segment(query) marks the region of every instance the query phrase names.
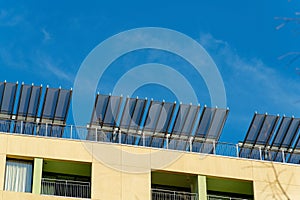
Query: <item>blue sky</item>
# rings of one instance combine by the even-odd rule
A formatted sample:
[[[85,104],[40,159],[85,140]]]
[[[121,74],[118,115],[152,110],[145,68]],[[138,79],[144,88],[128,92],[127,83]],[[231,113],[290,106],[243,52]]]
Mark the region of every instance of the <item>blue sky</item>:
[[[186,1],[90,1],[86,2],[80,1],[8,1],[0,0],[0,81],[21,82],[48,85],[55,87],[71,88],[81,64],[90,51],[107,38],[120,32],[139,27],[161,27],[175,30],[187,35],[200,43],[211,56],[218,67],[224,82],[227,96],[227,104],[230,109],[230,113],[221,139],[225,141],[236,142],[243,139],[249,125],[254,112],[276,114],[300,117],[300,90],[299,83],[300,77],[296,69],[300,61],[295,61],[292,65],[287,65],[293,56],[289,56],[279,59],[286,53],[299,51],[300,27],[293,23],[288,23],[279,30],[275,28],[283,22],[273,18],[278,17],[298,17],[294,14],[300,11],[300,6],[296,1],[280,0],[276,1],[266,0],[254,0],[240,1],[236,0]],[[109,93],[122,71],[115,69],[122,65],[127,70],[136,65],[154,61],[178,68],[187,66],[185,61],[169,53],[145,50],[126,55],[115,61],[109,69],[98,88],[102,93]],[[167,88],[163,88],[156,85],[145,85],[134,94],[160,100],[164,99],[173,101],[171,92]],[[207,89],[201,77],[193,76],[193,70],[183,75],[189,76],[197,90],[201,105],[211,105]]]

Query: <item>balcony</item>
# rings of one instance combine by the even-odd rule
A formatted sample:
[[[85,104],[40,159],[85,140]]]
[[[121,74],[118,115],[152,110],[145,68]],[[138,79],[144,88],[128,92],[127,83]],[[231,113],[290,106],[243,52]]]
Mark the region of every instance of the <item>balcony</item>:
[[[195,193],[184,192],[178,191],[174,191],[159,189],[152,189],[151,192],[152,196],[152,200],[198,200],[198,195]]]
[[[90,198],[91,189],[90,184],[90,182],[85,182],[68,180],[64,180],[52,179],[44,178],[42,179],[41,190],[41,194],[48,195],[63,196],[67,197],[84,198]]]

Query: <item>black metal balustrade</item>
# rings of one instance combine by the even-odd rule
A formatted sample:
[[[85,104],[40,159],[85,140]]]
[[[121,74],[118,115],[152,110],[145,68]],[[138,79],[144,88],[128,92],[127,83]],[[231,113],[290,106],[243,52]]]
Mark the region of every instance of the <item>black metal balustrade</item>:
[[[152,196],[152,200],[198,200],[198,195],[195,193],[184,192],[178,191],[174,191],[159,189],[152,189],[151,192]]]
[[[90,198],[91,195],[91,191],[90,182],[84,182],[78,181],[66,180],[52,179],[44,178],[42,179],[41,190],[41,194],[48,195],[62,196],[80,198]]]

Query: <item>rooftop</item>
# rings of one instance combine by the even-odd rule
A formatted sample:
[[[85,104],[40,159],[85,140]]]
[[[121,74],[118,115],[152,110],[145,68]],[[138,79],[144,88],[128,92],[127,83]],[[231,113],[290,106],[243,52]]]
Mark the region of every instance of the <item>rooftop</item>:
[[[244,140],[237,144],[225,143],[219,141],[220,136],[229,112],[229,108],[212,108],[205,106],[202,109],[200,105],[170,103],[144,99],[116,96],[97,94],[91,117],[90,122],[83,126],[67,125],[66,121],[72,96],[72,90],[48,87],[43,91],[41,86],[30,85],[14,83],[0,82],[0,132],[70,139],[115,143],[176,150],[245,158],[299,164],[300,156],[300,137],[299,133],[300,119],[292,117],[283,117],[272,115],[255,113]]]

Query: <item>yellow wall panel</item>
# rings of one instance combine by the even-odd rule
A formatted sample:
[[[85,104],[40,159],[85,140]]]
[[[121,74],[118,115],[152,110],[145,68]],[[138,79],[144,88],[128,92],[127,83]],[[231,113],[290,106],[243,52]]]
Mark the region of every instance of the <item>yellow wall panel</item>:
[[[122,199],[127,200],[131,200],[135,199],[142,200],[150,200],[151,198],[151,190],[150,192],[151,184],[151,173],[128,173],[124,172],[123,174],[122,172]]]
[[[4,187],[5,172],[6,160],[6,156],[4,154],[0,154],[0,189],[1,191]]]
[[[255,199],[286,199],[286,194],[292,199],[300,199],[300,165],[285,164],[226,157],[168,150],[115,144],[76,141],[54,138],[47,138],[23,135],[0,134],[0,191],[3,189],[6,154],[12,156],[20,157],[52,159],[85,162],[92,162],[92,199],[150,199],[151,195],[151,171],[157,170],[162,171],[184,173],[195,175],[253,181]],[[52,197],[21,193],[3,191],[1,195],[3,199],[61,199],[61,197]]]
[[[0,134],[0,154],[6,153],[7,145],[7,135],[5,134]]]
[[[89,143],[84,143],[80,141],[74,141],[62,139],[27,136],[19,135],[8,135],[7,148],[7,154],[14,155],[25,155],[29,157],[35,157],[48,158],[68,160],[74,160],[86,162],[92,162],[92,155],[86,150],[85,145],[92,145]]]
[[[109,199],[122,199],[121,197],[122,190],[121,185],[122,187],[122,179],[121,172],[105,166],[101,164],[97,163],[93,163],[92,166],[92,184],[91,182],[92,188],[92,192],[91,197],[94,199],[104,199],[102,200]]]

